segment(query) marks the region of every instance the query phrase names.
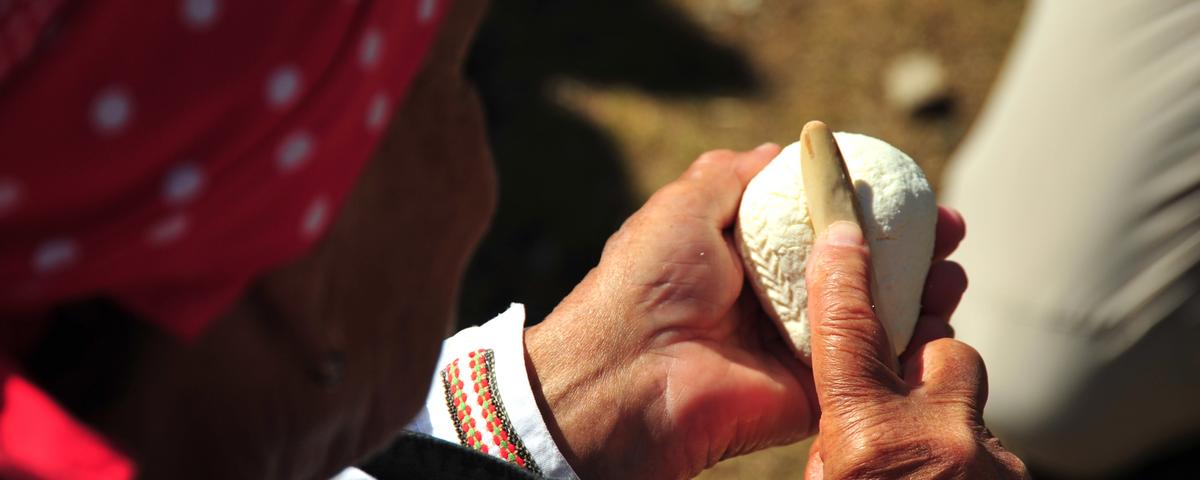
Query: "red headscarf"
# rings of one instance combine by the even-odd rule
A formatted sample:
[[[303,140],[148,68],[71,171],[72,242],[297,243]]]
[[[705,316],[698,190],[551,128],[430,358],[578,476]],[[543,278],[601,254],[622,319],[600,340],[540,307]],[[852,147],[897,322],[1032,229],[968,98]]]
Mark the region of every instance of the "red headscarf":
[[[64,300],[100,295],[112,298],[137,316],[185,339],[194,337],[235,299],[255,276],[302,254],[326,230],[419,68],[449,0],[298,0],[276,1],[192,0],[97,0],[74,2],[55,0],[0,0],[0,319],[29,318]],[[58,409],[47,397],[12,372],[0,368],[5,402],[0,417],[0,475],[71,478],[105,472],[118,479],[132,475],[130,464]]]

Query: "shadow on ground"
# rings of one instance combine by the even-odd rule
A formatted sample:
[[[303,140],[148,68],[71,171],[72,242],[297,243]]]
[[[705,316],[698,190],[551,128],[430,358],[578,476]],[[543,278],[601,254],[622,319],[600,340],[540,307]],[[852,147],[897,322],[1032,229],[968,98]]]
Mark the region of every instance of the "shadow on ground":
[[[460,327],[481,323],[505,308],[509,302],[525,302],[531,322],[542,319],[597,262],[605,240],[637,206],[617,144],[604,131],[581,116],[556,104],[550,93],[556,81],[571,80],[596,85],[627,85],[660,96],[704,97],[754,94],[760,85],[748,62],[735,50],[713,42],[682,13],[661,1],[625,0],[558,2],[539,0],[508,0],[494,3],[474,46],[468,72],[478,85],[484,104],[500,183],[499,207],[491,228],[468,271],[460,306]]]

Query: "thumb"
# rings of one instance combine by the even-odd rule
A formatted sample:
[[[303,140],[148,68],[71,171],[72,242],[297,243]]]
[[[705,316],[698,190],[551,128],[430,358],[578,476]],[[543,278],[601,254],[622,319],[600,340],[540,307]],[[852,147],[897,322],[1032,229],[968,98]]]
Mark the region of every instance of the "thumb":
[[[871,297],[869,252],[860,227],[851,221],[838,221],[829,225],[817,238],[810,256],[806,276],[808,299],[807,317],[810,323],[813,373],[819,401],[824,411],[838,411],[839,403],[861,399],[864,394],[884,394],[898,391],[903,382],[896,374],[899,366],[885,331],[875,314]]]

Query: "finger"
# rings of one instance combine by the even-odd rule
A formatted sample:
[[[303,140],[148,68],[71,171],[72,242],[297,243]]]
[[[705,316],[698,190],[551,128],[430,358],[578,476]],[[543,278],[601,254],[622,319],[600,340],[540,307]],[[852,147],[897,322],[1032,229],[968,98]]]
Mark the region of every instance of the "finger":
[[[647,204],[655,210],[707,219],[720,229],[732,225],[741,196],[750,180],[780,152],[780,146],[768,143],[748,152],[736,152],[728,150],[719,150],[707,152],[699,157],[680,178],[658,191]]]
[[[960,301],[968,285],[968,278],[962,266],[955,262],[945,261],[935,261],[931,266],[927,276],[921,302],[922,306],[922,314],[933,315],[942,317],[944,321],[948,321]]]
[[[955,332],[950,324],[950,317],[960,301],[967,286],[967,278],[965,272],[958,263],[946,261],[935,261],[931,267],[927,277],[922,297],[922,311],[910,340],[900,357],[901,364],[906,366],[909,359],[925,344],[941,338],[953,338]]]
[[[821,437],[819,434],[810,448],[803,478],[806,480],[823,480],[823,459],[821,453]]]
[[[905,350],[900,356],[900,361],[901,365],[906,365],[908,361],[925,344],[943,338],[954,338],[954,328],[947,322],[946,318],[934,315],[921,315],[914,328],[913,334]]]
[[[774,143],[767,142],[746,153],[749,153],[738,160],[735,166],[735,172],[739,178],[743,185],[747,185],[768,163],[781,153],[782,147]]]
[[[825,412],[835,411],[844,399],[854,399],[865,393],[895,392],[900,380],[896,375],[898,364],[884,329],[873,311],[869,284],[869,254],[860,228],[853,223],[841,221],[828,226],[825,234],[817,236],[809,260],[806,281],[809,296],[807,315],[810,325],[814,378],[820,403]],[[844,405],[852,408],[857,405]]]
[[[762,309],[756,295],[750,286],[746,285],[737,305],[741,311],[738,317],[744,329],[751,331],[743,341],[743,347],[749,351],[760,351],[765,352],[778,362],[787,374],[779,377],[781,382],[786,382],[785,377],[795,380],[803,397],[795,396],[790,409],[799,415],[799,420],[780,422],[779,427],[785,429],[784,439],[799,432],[808,437],[817,432],[821,411],[813,379],[811,367],[796,356],[788,340],[784,339],[780,331]]]
[[[917,351],[905,364],[905,381],[912,385],[921,385],[923,390],[929,395],[964,402],[971,406],[975,412],[982,412],[987,396],[987,382],[986,371],[981,357],[975,349],[964,343],[953,339],[940,339],[922,345]]]
[[[966,230],[965,222],[961,214],[957,210],[939,205],[935,236],[934,259],[938,260],[945,259],[956,249],[965,236]]]

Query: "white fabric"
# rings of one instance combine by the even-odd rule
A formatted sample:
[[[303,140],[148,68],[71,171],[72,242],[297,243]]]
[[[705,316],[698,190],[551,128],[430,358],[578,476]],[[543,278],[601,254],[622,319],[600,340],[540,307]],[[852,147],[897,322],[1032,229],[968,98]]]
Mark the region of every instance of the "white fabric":
[[[561,453],[548,430],[532,393],[525,361],[524,336],[525,311],[523,305],[514,303],[505,312],[483,325],[464,329],[444,342],[424,407],[406,428],[412,431],[422,433],[457,444],[459,440],[446,403],[445,394],[439,372],[456,358],[466,358],[468,353],[480,349],[493,349],[497,393],[506,409],[512,425],[545,477],[555,479],[579,479]],[[334,480],[363,480],[373,478],[356,468],[348,468],[337,476]],[[462,370],[469,373],[464,360],[460,360]]]
[[[489,347],[494,353],[497,384],[500,396],[514,428],[534,459],[548,478],[578,478],[559,450],[548,430],[532,393],[526,368],[523,338],[525,318],[524,305],[513,303],[507,311],[481,326],[465,329],[443,343],[443,349],[437,365],[439,371],[456,358],[465,358],[470,351]],[[440,377],[435,373],[424,408],[408,429],[457,443],[458,439],[448,410]]]
[[[987,365],[990,393],[985,414],[987,424],[1011,450],[1045,471],[1066,476],[1107,476],[1178,445],[1174,442],[1200,432],[1200,282],[1200,70],[1200,2],[1185,0],[1129,0],[1098,3],[1081,0],[1031,1],[1023,30],[988,106],[946,175],[946,201],[962,210],[970,232],[953,258],[965,265],[971,283],[953,320],[960,339],[978,348]]]
[[[359,469],[354,467],[348,467],[330,480],[376,480],[374,477]]]

